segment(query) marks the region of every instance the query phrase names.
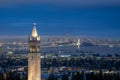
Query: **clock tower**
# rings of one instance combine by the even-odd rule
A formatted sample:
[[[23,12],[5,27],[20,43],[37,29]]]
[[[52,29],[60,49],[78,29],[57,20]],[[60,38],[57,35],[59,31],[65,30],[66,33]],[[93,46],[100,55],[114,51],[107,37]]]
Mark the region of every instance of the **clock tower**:
[[[33,28],[31,36],[29,38],[29,42],[28,40],[29,45],[29,49],[28,60],[28,80],[41,80],[41,66],[40,51],[40,35],[39,37],[37,31],[36,27],[36,23],[33,23]]]

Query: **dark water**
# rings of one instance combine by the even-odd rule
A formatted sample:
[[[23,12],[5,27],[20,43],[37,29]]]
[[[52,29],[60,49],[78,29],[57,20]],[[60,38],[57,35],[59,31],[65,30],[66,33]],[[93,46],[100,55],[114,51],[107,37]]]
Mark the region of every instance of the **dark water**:
[[[58,47],[42,47],[41,49],[41,53],[44,54],[44,53],[47,54],[45,53],[54,54],[99,54],[103,55],[112,54],[112,55],[116,54],[120,54],[120,47],[112,47],[102,46],[98,46],[84,47],[80,47],[78,50],[77,46],[60,46]]]

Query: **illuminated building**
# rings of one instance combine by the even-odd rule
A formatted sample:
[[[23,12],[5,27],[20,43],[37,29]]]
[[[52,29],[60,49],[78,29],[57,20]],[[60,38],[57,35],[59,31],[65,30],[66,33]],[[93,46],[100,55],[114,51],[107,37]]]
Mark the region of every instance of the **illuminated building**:
[[[81,42],[80,44],[80,40],[79,38],[77,44],[78,48],[80,48]]]
[[[36,27],[36,23],[32,24],[34,25],[32,33],[30,37],[29,38],[29,47],[28,62],[28,80],[41,80],[41,67],[40,52],[40,35],[39,37],[37,31]]]

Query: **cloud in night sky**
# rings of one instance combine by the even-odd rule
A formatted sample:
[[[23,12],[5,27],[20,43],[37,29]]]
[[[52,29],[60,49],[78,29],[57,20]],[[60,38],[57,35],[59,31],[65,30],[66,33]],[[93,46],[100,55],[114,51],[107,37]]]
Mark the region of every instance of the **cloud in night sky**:
[[[119,35],[120,33],[120,8],[119,3],[120,5],[120,0],[41,0],[0,0],[0,36],[3,35],[29,35],[32,28],[32,24],[33,22],[37,22],[39,34],[48,35],[61,35],[68,34],[68,33],[72,35],[82,35],[99,36],[116,37],[120,37]],[[84,7],[86,6],[92,6],[90,7]]]
[[[117,5],[115,4],[119,5],[120,4],[120,0],[0,0],[0,4],[1,6],[6,5],[4,6],[8,5],[12,5],[25,4],[25,5],[28,4],[37,4],[35,3],[40,4],[48,4],[61,5],[80,5],[78,6],[83,5]]]

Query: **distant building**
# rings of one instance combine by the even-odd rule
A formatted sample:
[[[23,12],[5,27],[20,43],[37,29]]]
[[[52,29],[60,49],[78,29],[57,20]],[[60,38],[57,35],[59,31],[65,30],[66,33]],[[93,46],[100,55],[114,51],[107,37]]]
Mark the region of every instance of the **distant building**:
[[[77,44],[78,48],[80,48],[81,43],[79,38]]]
[[[36,29],[36,23],[34,23],[34,25],[32,33],[30,37],[29,38],[29,47],[28,62],[28,80],[41,80],[41,66],[40,63],[41,65],[40,54],[40,35],[39,37]]]
[[[0,43],[0,53],[2,53],[2,45]]]

